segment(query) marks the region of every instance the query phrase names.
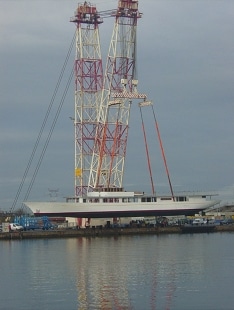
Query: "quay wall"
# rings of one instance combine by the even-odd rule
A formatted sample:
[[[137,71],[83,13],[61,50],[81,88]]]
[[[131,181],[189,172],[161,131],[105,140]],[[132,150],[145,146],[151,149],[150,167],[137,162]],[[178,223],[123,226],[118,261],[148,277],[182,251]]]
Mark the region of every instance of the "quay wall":
[[[182,232],[179,226],[174,227],[158,227],[120,228],[99,228],[75,229],[68,229],[46,230],[25,231],[17,232],[8,232],[0,233],[0,240],[17,240],[28,239],[51,238],[86,237],[97,237],[120,236],[138,235],[151,234],[181,234]],[[234,225],[224,225],[222,226],[216,226],[214,230],[209,233],[222,232],[234,232]]]

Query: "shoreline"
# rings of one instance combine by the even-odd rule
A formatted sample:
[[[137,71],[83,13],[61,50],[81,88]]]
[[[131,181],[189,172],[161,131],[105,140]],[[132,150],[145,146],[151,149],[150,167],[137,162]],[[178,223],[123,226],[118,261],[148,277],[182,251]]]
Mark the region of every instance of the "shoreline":
[[[152,234],[156,235],[165,234],[184,234],[179,226],[175,226],[171,227],[158,227],[120,228],[97,228],[75,229],[69,229],[47,230],[26,231],[16,232],[4,232],[0,233],[0,240],[12,240],[35,239],[65,238],[90,237],[101,237],[124,236],[128,236],[147,235]],[[199,233],[230,232],[234,232],[234,225],[224,225],[222,226],[217,226],[211,231],[205,231]],[[185,233],[193,234],[198,232],[190,231]]]

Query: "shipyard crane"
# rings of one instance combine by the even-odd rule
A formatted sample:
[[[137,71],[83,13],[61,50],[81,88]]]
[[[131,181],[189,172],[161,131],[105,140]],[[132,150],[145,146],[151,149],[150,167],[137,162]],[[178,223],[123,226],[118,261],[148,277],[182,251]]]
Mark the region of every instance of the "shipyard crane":
[[[75,116],[74,120],[75,134],[75,201],[79,196],[84,196],[90,191],[122,191],[124,170],[131,104],[134,99],[143,100],[143,104],[148,101],[146,94],[139,93],[137,89],[138,83],[136,69],[137,65],[136,56],[137,22],[142,16],[138,9],[138,0],[119,0],[117,9],[98,12],[96,6],[86,1],[78,6],[70,22],[76,23],[76,47],[75,70]],[[103,23],[103,18],[115,17],[115,22],[106,63],[105,73],[103,75],[103,69],[99,33],[99,24]],[[153,193],[155,194],[150,163],[148,155],[148,163]]]
[[[131,105],[133,99],[147,99],[146,95],[138,93],[137,88],[138,82],[136,76],[136,42],[137,22],[142,16],[138,9],[138,1],[134,0],[119,0],[117,10],[111,13],[115,16],[115,20],[114,27],[108,53],[104,78],[102,96],[99,109],[97,130],[92,161],[91,166],[89,184],[89,190],[94,191],[121,191],[123,187],[122,183],[123,181],[124,167],[128,134]]]
[[[86,1],[79,5],[70,21],[76,24],[76,45],[75,68],[75,116],[74,120],[75,142],[75,197],[84,196],[87,192],[89,175],[97,124],[97,118],[101,97],[103,85],[103,70],[100,45],[99,30],[99,25],[104,21],[98,13],[96,6]]]
[[[89,190],[93,191],[123,191],[123,186],[124,166],[125,162],[131,104],[134,99],[140,100],[139,106],[141,111],[141,107],[146,106],[151,106],[154,118],[156,130],[164,163],[172,197],[174,196],[165,155],[155,114],[153,107],[152,102],[147,100],[147,95],[138,92],[137,88],[138,84],[137,75],[136,43],[137,35],[137,20],[143,16],[138,9],[138,0],[119,0],[117,10],[111,10],[105,13],[101,12],[101,16],[115,16],[115,20],[114,27],[108,53],[103,84],[102,98],[98,118],[98,122],[89,182]],[[152,193],[155,194],[151,167],[145,133],[144,133],[149,172],[152,189]],[[144,124],[143,120],[141,112],[142,124]]]
[[[138,1],[128,0],[119,0],[117,9],[97,12],[97,7],[86,1],[79,5],[71,19],[76,25],[76,48],[75,71],[75,116],[74,120],[75,134],[75,197],[84,196],[87,192],[102,188],[121,188],[122,184],[128,132],[128,126],[131,102],[135,98],[146,98],[136,92],[137,81],[135,77],[136,73],[136,31],[137,21],[142,15],[138,10]],[[105,74],[103,79],[103,70],[99,34],[99,26],[105,17],[115,17],[115,22],[107,60]]]

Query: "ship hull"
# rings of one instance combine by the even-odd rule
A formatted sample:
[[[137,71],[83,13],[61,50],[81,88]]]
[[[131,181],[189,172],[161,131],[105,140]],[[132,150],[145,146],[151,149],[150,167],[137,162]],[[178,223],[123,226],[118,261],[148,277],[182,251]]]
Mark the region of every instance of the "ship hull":
[[[31,209],[35,216],[60,216],[64,217],[87,218],[94,218],[117,217],[128,217],[151,216],[160,216],[193,215],[202,211],[205,209],[214,205],[219,202],[209,201],[204,202],[181,202],[159,203],[154,203],[136,204],[132,203],[124,204],[96,204],[80,203],[38,202],[25,202],[26,206]]]

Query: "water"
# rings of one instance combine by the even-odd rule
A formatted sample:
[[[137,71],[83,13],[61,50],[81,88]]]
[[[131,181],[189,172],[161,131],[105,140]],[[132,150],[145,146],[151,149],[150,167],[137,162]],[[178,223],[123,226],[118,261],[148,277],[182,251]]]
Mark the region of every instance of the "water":
[[[0,242],[0,279],[1,283],[0,296],[0,310],[35,310],[54,309],[59,310],[88,309],[140,309],[170,309],[219,310],[234,309],[234,292],[233,288],[234,270],[234,233],[209,233],[211,234],[156,235],[120,237],[52,239],[3,241]]]

